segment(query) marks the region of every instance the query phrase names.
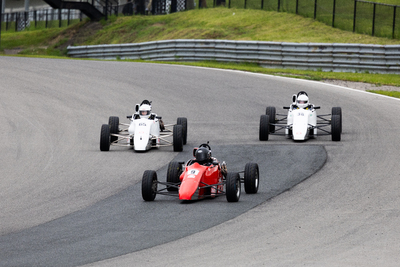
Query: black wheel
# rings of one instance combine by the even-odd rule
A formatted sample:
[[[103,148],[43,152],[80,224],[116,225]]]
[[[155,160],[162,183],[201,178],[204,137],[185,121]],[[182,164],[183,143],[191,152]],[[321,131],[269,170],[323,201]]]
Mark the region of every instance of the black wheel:
[[[331,122],[331,131],[332,141],[339,141],[341,140],[340,123],[340,116],[338,115],[332,115]]]
[[[259,136],[259,140],[262,141],[267,141],[269,137],[269,115],[261,115],[260,118]]]
[[[100,143],[100,150],[103,151],[109,151],[110,147],[110,127],[108,124],[104,124],[101,126]]]
[[[180,179],[179,178],[182,173],[182,164],[180,164],[181,163],[173,161],[168,164],[167,178],[167,183],[172,183],[177,185],[180,183]],[[167,190],[170,191],[178,191],[178,188],[174,187],[167,186]]]
[[[183,138],[182,129],[182,125],[174,125],[173,130],[173,147],[174,151],[182,151],[183,149]]]
[[[269,123],[270,123],[269,127],[269,131],[272,133],[276,132],[275,131],[275,125],[271,125],[271,124],[275,124],[276,120],[276,108],[271,106],[268,106],[266,109],[266,115],[270,116],[269,117]]]
[[[309,130],[309,136],[310,138],[314,138],[314,129],[312,128],[310,129]]]
[[[340,131],[342,134],[342,111],[341,107],[332,107],[332,115],[339,115],[340,117]]]
[[[109,119],[110,133],[113,134],[118,134],[119,132],[119,117],[114,116],[110,116]],[[119,138],[115,136],[111,136],[111,142],[113,142],[117,140]]]
[[[244,180],[244,184],[245,192],[248,194],[253,194],[258,192],[259,182],[259,168],[257,163],[248,163],[245,165]]]
[[[155,171],[151,170],[146,170],[143,175],[142,180],[142,198],[146,201],[152,201],[155,199],[157,191],[157,175]]]
[[[240,177],[238,173],[228,173],[226,179],[226,197],[228,202],[238,202],[240,197],[241,192],[241,188]]]
[[[183,141],[183,145],[186,145],[187,141],[187,118],[183,117],[178,117],[177,122],[178,125],[182,125],[182,131]]]

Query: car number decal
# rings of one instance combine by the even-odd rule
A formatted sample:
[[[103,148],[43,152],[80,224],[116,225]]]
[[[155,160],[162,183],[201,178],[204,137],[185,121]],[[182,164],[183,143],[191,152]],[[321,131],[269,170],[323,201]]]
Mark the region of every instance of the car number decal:
[[[139,123],[139,126],[146,126],[146,123]]]
[[[199,170],[195,169],[191,169],[193,170],[190,170],[189,169],[188,174],[193,175],[197,175],[199,172]]]

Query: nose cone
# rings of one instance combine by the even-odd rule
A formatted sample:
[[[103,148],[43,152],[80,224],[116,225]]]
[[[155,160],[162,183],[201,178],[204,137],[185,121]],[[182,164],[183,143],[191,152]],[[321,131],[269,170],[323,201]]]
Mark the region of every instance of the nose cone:
[[[179,189],[179,199],[182,200],[194,200],[198,198],[198,191],[199,183],[198,179],[192,178],[187,178],[182,181],[182,182]]]

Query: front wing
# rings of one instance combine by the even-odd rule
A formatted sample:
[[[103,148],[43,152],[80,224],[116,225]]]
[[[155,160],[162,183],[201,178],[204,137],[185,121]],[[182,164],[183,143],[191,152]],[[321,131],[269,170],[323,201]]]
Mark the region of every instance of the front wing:
[[[130,141],[133,140],[134,134],[129,135],[128,130],[130,124],[124,123],[119,123],[120,128],[118,134],[112,133],[110,135],[118,138],[110,143],[110,145],[116,146],[127,147],[132,147],[133,145],[134,144]],[[160,147],[171,146],[173,145],[173,141],[166,138],[172,137],[173,136],[173,132],[171,128],[175,125],[173,124],[167,124],[169,125],[164,125],[165,129],[163,129],[162,133],[161,131],[159,136],[151,136],[151,140],[155,140],[152,143],[152,148],[156,148]],[[158,144],[156,141],[158,138],[160,141]]]
[[[318,120],[316,126],[309,124],[309,129],[316,129],[320,130],[317,135],[321,136],[322,135],[331,135],[331,131],[330,130],[325,127],[327,127],[331,125],[331,120],[330,118],[332,114],[326,114],[322,115],[317,115]],[[287,122],[287,115],[283,114],[276,114],[276,116],[275,123],[269,123],[270,126],[275,126],[275,130],[274,131],[269,133],[269,134],[274,135],[285,135],[285,131],[284,130],[293,128],[292,127],[292,125],[288,125]],[[322,133],[319,132],[322,131]]]

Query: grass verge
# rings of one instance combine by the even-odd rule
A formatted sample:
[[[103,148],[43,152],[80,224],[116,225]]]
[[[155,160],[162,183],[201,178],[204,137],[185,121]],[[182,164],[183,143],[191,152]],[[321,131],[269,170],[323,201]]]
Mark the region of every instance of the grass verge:
[[[374,93],[388,96],[398,98],[400,98],[400,92],[398,91],[391,91],[375,90],[368,90],[368,92],[370,92]]]

